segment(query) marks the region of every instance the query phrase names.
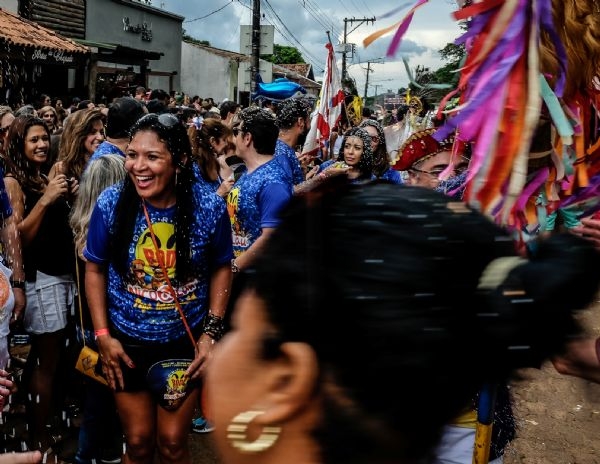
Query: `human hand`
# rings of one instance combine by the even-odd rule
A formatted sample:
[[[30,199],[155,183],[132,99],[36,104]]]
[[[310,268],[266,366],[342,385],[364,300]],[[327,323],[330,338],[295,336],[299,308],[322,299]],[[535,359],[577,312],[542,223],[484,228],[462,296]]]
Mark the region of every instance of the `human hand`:
[[[13,382],[8,378],[9,375],[7,371],[0,369],[0,411],[5,406],[6,400],[10,394],[13,386]]]
[[[121,361],[130,368],[136,367],[130,357],[126,354],[120,341],[107,334],[98,337],[97,341],[99,352],[99,357],[102,364],[102,371],[111,389],[115,390],[124,388],[124,383],[121,365]]]
[[[63,174],[56,174],[50,181],[46,187],[43,195],[39,201],[45,206],[52,204],[60,197],[65,196],[69,191],[69,183],[66,176]]]
[[[581,219],[581,225],[573,228],[569,229],[572,233],[588,240],[593,244],[596,249],[600,250],[600,220],[591,218]]]
[[[299,161],[302,168],[305,169],[311,163],[314,158],[315,157],[305,153],[304,154],[296,152],[296,156]]]
[[[339,176],[337,175],[347,174],[350,170],[351,169],[348,165],[343,167],[331,167],[326,169],[319,174],[319,177],[323,179],[330,177]]]
[[[26,298],[25,289],[13,287],[13,291],[15,304],[14,305],[12,316],[10,323],[12,325],[21,321],[23,317],[24,310],[26,305]]]
[[[6,453],[0,454],[0,464],[31,464],[40,463],[42,459],[42,455],[40,451],[26,451],[28,452],[10,453]]]
[[[68,181],[69,193],[74,196],[78,194],[79,188],[79,184],[78,180],[74,177],[71,177],[71,178],[66,181]]]
[[[221,197],[223,197],[223,198],[227,196],[231,190],[234,184],[234,177],[232,174],[230,177],[222,181],[218,188],[216,193]]]
[[[209,360],[216,341],[206,334],[203,334],[197,343],[196,346],[195,358],[187,369],[186,374],[191,380],[199,379],[205,372],[208,360]]]
[[[307,173],[305,179],[308,180],[314,177],[318,172],[319,166],[313,166]]]

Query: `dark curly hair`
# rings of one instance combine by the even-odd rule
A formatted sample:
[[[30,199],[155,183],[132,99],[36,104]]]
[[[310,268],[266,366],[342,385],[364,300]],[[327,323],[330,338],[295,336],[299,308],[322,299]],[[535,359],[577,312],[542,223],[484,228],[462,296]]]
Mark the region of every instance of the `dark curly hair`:
[[[599,255],[588,242],[569,234],[555,236],[541,243],[536,254],[528,260],[518,260],[511,235],[468,206],[431,190],[377,182],[351,187],[334,178],[304,196],[295,196],[283,214],[283,222],[278,226],[248,274],[246,284],[263,302],[270,329],[265,335],[261,355],[265,360],[277,359],[281,343],[288,341],[309,344],[319,362],[319,374],[314,387],[322,405],[320,425],[313,432],[319,444],[323,462],[328,464],[414,462],[427,458],[437,443],[442,427],[464,410],[484,383],[504,383],[517,367],[538,366],[546,357],[559,353],[569,338],[581,332],[573,313],[593,300],[600,278]]]
[[[337,160],[340,161],[344,161],[344,145],[349,137],[359,137],[363,142],[363,152],[360,160],[357,166],[361,173],[361,178],[366,178],[370,179],[373,171],[373,162],[374,160],[371,145],[371,139],[368,133],[364,129],[357,127],[352,127],[344,133],[342,142]]]

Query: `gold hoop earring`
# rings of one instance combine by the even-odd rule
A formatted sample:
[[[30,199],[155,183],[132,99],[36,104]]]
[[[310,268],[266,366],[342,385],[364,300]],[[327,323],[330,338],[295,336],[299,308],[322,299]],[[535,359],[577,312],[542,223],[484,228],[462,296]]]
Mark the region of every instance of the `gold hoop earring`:
[[[279,437],[281,431],[281,427],[264,427],[260,436],[254,442],[248,442],[246,434],[248,428],[248,424],[255,418],[260,415],[264,414],[264,411],[255,411],[251,410],[239,414],[232,419],[231,423],[227,428],[228,433],[227,437],[230,441],[233,447],[243,453],[258,453],[266,450],[273,446]]]

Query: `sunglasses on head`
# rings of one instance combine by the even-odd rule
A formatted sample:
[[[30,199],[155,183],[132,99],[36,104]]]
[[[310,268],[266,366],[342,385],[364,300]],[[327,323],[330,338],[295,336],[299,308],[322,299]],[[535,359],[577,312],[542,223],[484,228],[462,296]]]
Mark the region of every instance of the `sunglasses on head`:
[[[165,128],[169,129],[181,123],[179,118],[175,115],[171,113],[163,113],[159,114],[153,113],[149,113],[138,120],[139,123],[155,120],[161,125]]]

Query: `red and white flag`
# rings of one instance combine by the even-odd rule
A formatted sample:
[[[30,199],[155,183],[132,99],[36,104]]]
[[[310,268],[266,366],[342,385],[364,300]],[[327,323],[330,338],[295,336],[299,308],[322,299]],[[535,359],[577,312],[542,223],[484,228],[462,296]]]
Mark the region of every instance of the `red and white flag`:
[[[318,104],[317,114],[312,117],[310,130],[308,134],[302,150],[303,155],[315,156],[319,150],[328,144],[332,129],[335,127],[341,115],[345,95],[342,89],[341,81],[333,48],[332,43],[327,43],[328,57]]]

